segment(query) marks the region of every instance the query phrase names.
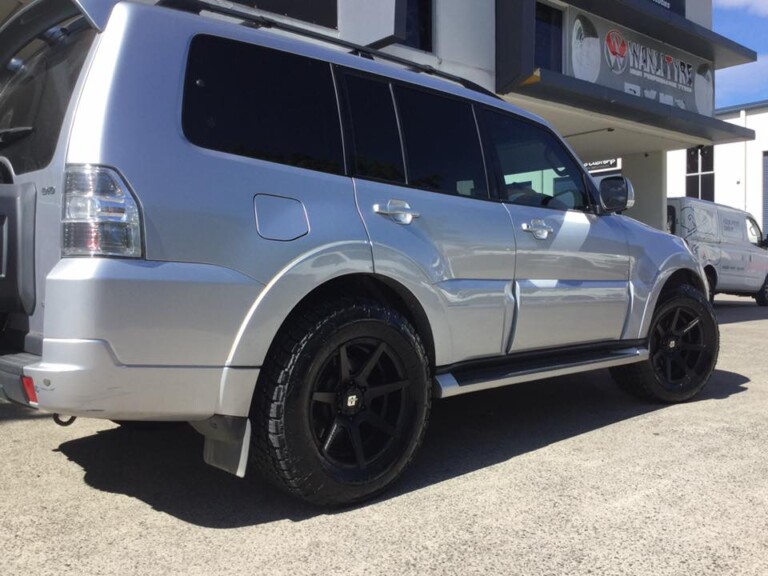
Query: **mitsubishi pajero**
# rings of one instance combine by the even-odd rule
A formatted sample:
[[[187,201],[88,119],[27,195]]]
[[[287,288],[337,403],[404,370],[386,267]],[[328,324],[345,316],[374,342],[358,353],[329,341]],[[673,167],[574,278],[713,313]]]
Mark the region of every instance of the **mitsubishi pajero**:
[[[598,189],[571,150],[546,122],[459,78],[364,47],[293,28],[223,1],[161,0],[154,4],[115,0],[36,0],[0,28],[0,202],[2,351],[0,381],[8,399],[60,415],[130,421],[189,421],[205,438],[204,461],[242,477],[249,466],[300,498],[327,505],[362,501],[387,488],[412,461],[423,438],[433,399],[606,367],[619,384],[636,395],[664,402],[688,401],[706,385],[718,357],[719,338],[703,270],[681,239],[617,214],[633,203],[633,189],[623,177],[605,179]]]

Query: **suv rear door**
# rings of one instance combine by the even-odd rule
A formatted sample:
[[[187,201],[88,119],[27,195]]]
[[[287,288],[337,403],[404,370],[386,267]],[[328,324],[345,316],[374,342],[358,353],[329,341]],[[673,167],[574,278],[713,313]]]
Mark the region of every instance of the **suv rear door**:
[[[341,72],[345,122],[352,155],[350,160],[359,208],[371,238],[376,271],[418,286],[426,282],[443,297],[437,307],[445,311],[452,335],[442,335],[452,340],[453,353],[447,358],[438,358],[438,364],[500,354],[506,324],[510,324],[512,312],[508,291],[514,272],[514,235],[510,229],[508,215],[498,202],[490,200],[485,167],[473,106],[469,101],[347,70]]]
[[[591,201],[583,171],[561,142],[548,130],[538,124],[494,110],[483,110],[481,114],[486,153],[497,177],[497,185],[513,223],[517,249],[515,276],[515,292],[518,308],[510,352],[616,340],[621,337],[630,302],[629,281],[629,260],[626,233],[618,217],[597,215],[590,209]]]
[[[75,4],[69,0],[44,0],[30,5],[5,24],[0,31],[0,225],[3,242],[0,282],[0,313],[9,332],[27,336],[24,348],[39,354],[42,334],[42,303],[44,299],[44,278],[59,259],[61,206],[59,190],[62,186],[64,155],[60,142],[66,115],[85,60],[96,34]]]

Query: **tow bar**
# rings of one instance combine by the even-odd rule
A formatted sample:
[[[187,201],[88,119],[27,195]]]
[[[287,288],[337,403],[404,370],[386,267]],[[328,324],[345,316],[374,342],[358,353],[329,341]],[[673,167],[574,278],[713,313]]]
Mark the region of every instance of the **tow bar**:
[[[75,416],[71,416],[67,419],[62,418],[61,414],[55,413],[53,415],[53,419],[56,424],[60,426],[65,427],[72,425],[75,421],[77,417]]]

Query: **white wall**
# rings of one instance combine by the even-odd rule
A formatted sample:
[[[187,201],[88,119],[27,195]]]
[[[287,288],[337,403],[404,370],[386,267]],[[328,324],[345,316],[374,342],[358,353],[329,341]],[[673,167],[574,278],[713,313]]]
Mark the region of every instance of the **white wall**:
[[[744,210],[750,211],[748,199],[747,180],[745,176],[745,163],[749,142],[730,143],[716,146],[714,156],[715,184],[715,202]],[[747,117],[743,112],[719,118],[745,127]],[[755,216],[761,216],[756,211]]]
[[[667,152],[650,152],[652,153],[630,155],[622,157],[622,174],[631,181],[635,192],[635,206],[625,214],[658,229],[664,230],[666,223],[666,174]]]
[[[707,28],[712,29],[712,0],[686,0],[686,18],[698,24]]]
[[[495,53],[496,47],[495,24],[495,0],[434,0],[433,33],[433,54],[399,45],[387,46],[384,51],[407,58],[419,63],[431,65],[440,70],[466,78],[492,91],[495,89]],[[350,2],[359,2],[359,0],[346,0]]]
[[[723,118],[724,120],[742,125],[755,131],[756,139],[749,142],[717,146],[715,150],[715,173],[716,201],[725,204],[745,209],[753,214],[764,229],[763,214],[763,153],[768,151],[768,105],[766,107]]]
[[[668,197],[684,197],[686,194],[686,183],[685,179],[686,173],[686,149],[668,152],[667,157],[667,179],[666,188]]]

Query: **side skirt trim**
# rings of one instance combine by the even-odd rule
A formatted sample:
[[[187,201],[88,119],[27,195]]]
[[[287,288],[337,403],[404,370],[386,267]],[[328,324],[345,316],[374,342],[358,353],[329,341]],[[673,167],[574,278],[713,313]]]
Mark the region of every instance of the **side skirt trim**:
[[[436,397],[443,398],[542,379],[629,364],[649,359],[649,352],[647,348],[634,346],[628,348],[564,357],[558,362],[533,362],[529,363],[511,362],[506,366],[498,366],[493,372],[486,369],[476,371],[447,372],[435,375],[436,388],[435,393]]]

